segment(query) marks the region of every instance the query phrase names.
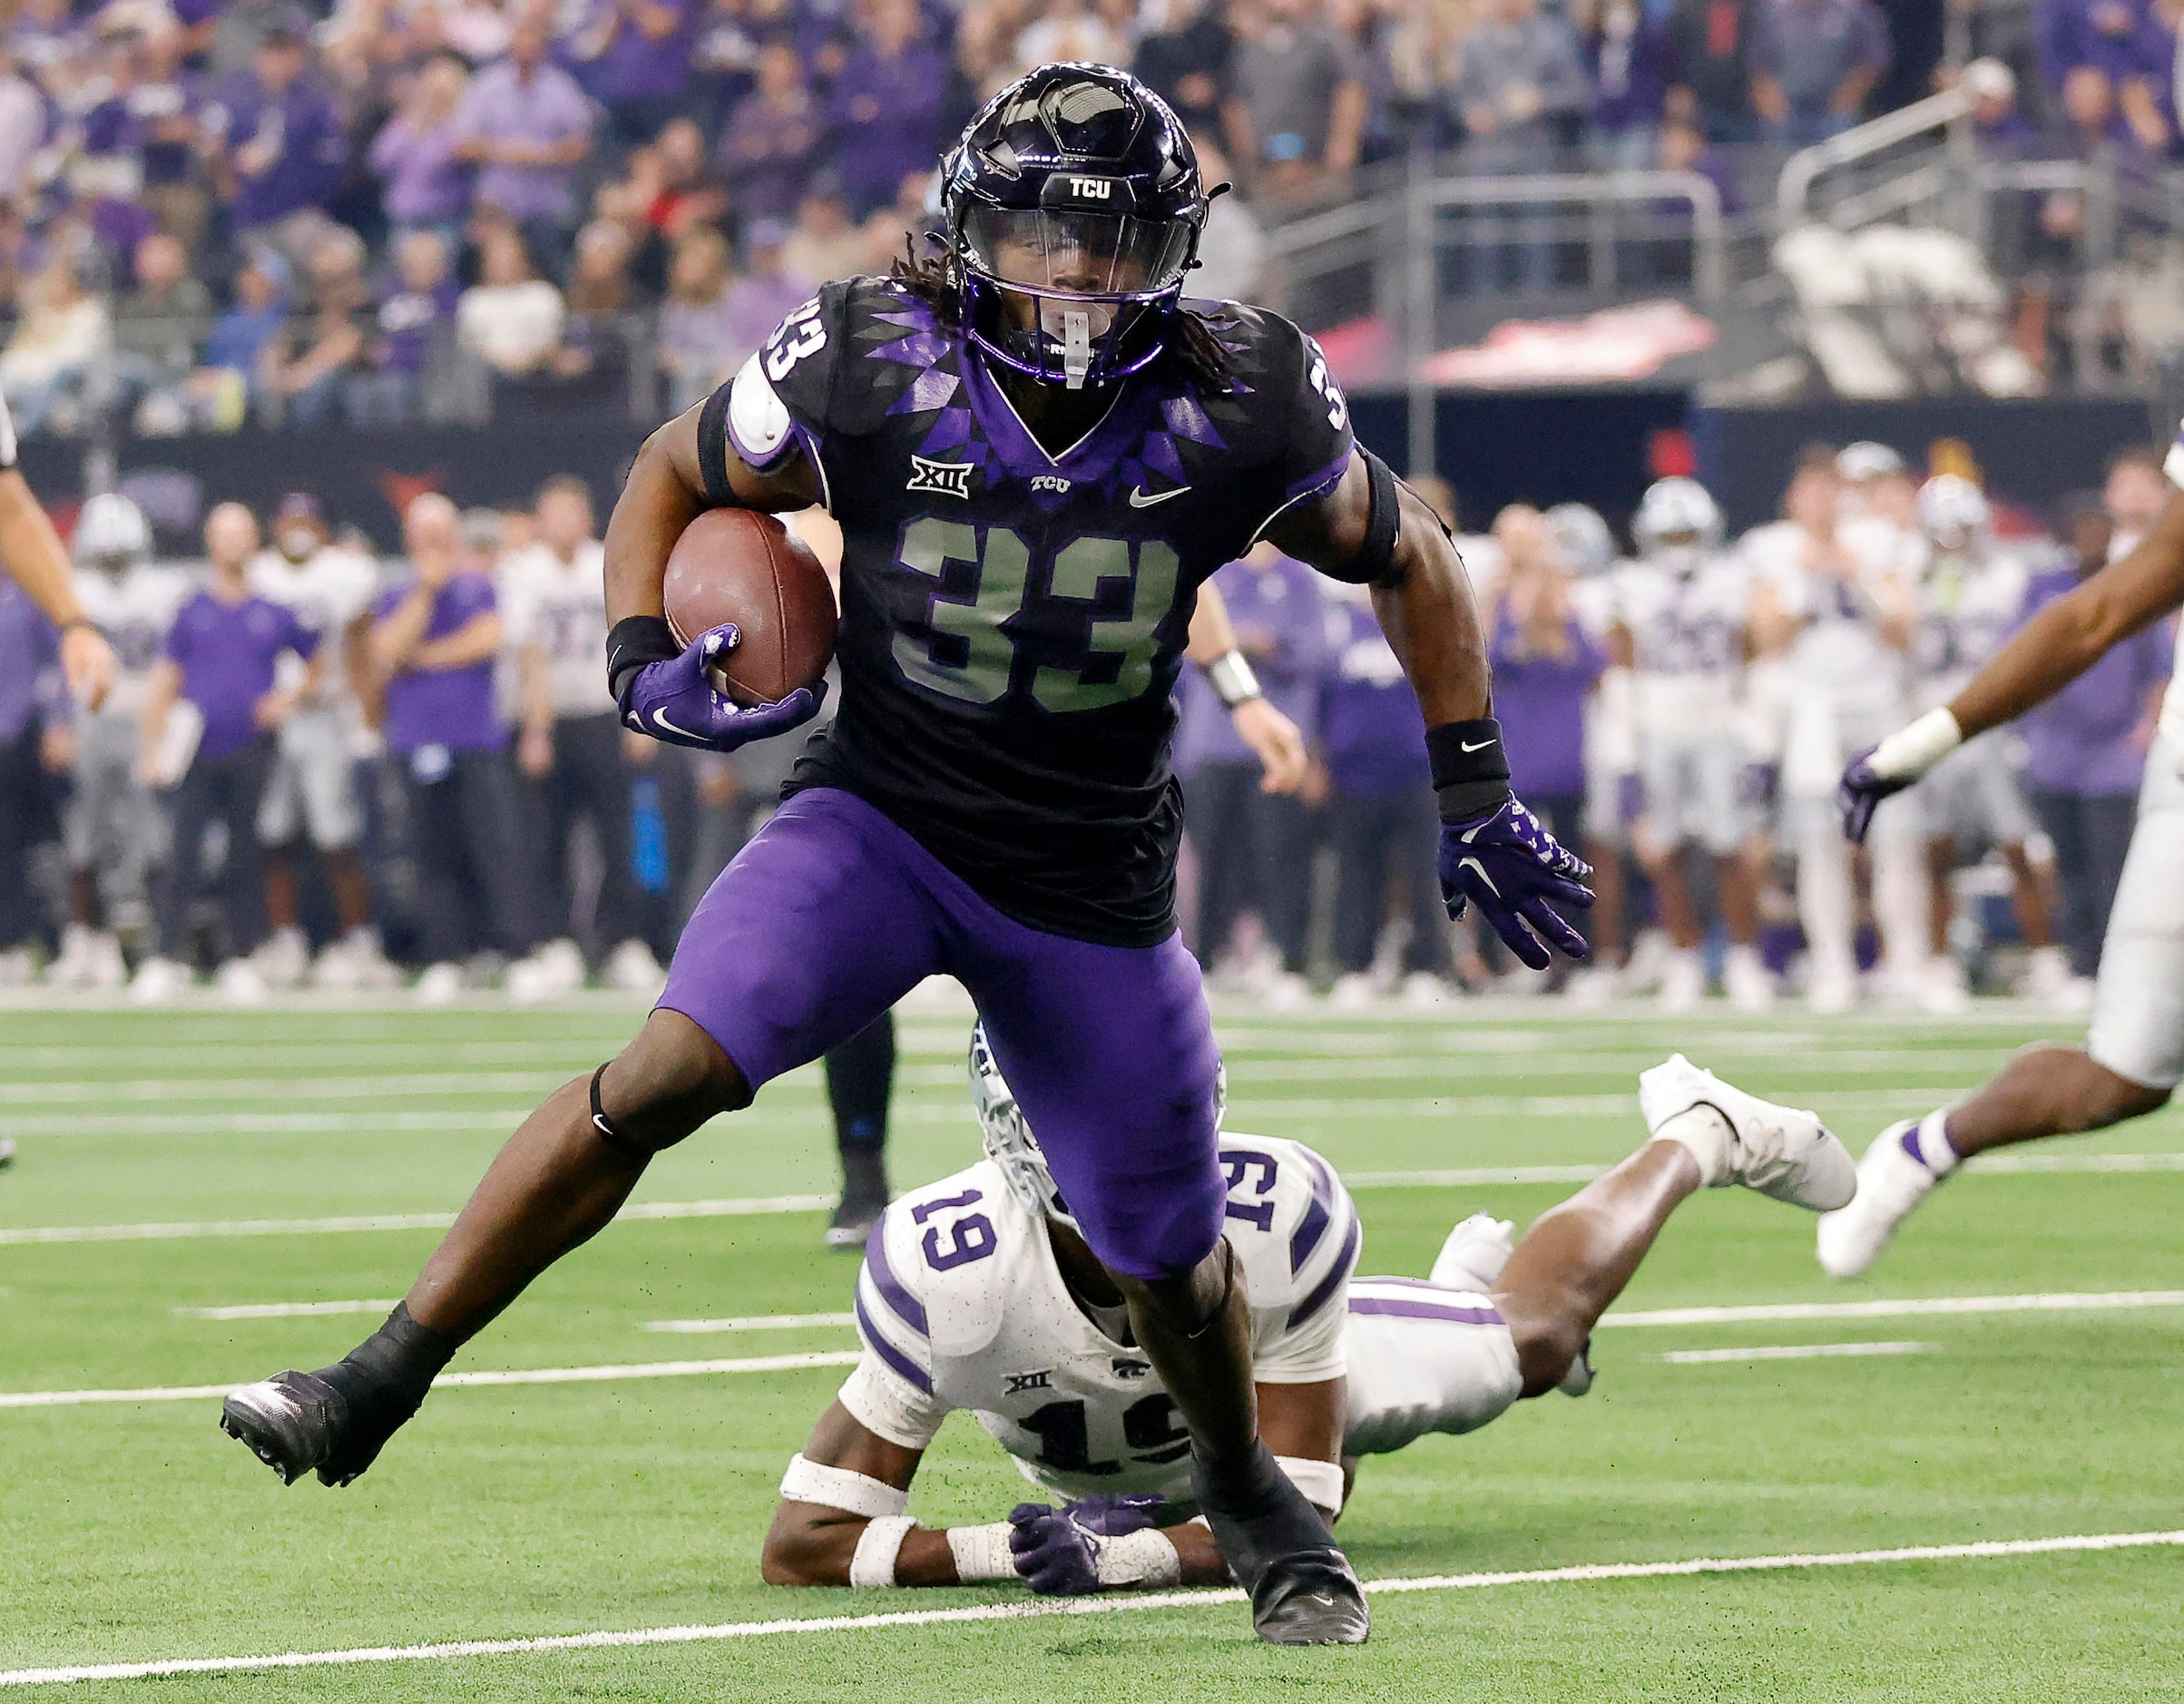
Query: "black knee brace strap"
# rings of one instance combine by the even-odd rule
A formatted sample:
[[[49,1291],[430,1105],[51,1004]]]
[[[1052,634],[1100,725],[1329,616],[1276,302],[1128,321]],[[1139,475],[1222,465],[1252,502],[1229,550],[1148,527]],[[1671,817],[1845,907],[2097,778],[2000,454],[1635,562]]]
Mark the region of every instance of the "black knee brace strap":
[[[605,1144],[624,1157],[642,1162],[648,1162],[657,1151],[644,1147],[619,1131],[602,1107],[601,1085],[607,1064],[603,1063],[592,1076],[589,1088],[590,1112],[593,1128]]]

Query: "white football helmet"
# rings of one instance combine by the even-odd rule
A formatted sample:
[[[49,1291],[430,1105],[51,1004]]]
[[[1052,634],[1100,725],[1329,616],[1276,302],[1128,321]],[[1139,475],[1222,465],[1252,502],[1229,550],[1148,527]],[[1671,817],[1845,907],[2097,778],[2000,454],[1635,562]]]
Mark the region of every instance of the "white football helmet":
[[[151,531],[142,510],[132,499],[116,493],[103,493],[90,498],[83,508],[73,537],[73,551],[76,561],[117,574],[150,557],[152,547]]]
[[[970,1087],[986,1154],[1000,1170],[1012,1194],[1033,1214],[1047,1216],[1072,1229],[1078,1229],[1055,1183],[1043,1152],[997,1063],[981,1020],[972,1032],[968,1059]],[[1218,1131],[1226,1114],[1226,1066],[1217,1067],[1215,1124]]]
[[[1583,578],[1605,573],[1613,563],[1616,553],[1612,534],[1603,517],[1590,505],[1573,501],[1553,505],[1543,516],[1560,545],[1572,572]]]
[[[1950,553],[1960,553],[1974,548],[1985,536],[1991,522],[1991,507],[1979,487],[1959,475],[1943,475],[1929,479],[1918,491],[1917,512],[1922,531],[1935,551]]]
[[[1657,481],[1646,490],[1632,523],[1632,534],[1641,556],[1684,574],[1692,572],[1704,555],[1719,548],[1723,534],[1723,521],[1718,504],[1702,485],[1689,477],[1672,476]]]

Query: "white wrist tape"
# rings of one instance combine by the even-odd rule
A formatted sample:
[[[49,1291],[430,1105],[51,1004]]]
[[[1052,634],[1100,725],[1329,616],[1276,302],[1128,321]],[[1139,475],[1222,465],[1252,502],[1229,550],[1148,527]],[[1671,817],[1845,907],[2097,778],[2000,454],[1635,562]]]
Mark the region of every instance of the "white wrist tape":
[[[1102,1587],[1172,1586],[1180,1582],[1180,1553],[1165,1533],[1156,1529],[1147,1529],[1115,1537],[1096,1540],[1095,1562],[1096,1577]]]
[[[903,1542],[916,1523],[907,1515],[892,1515],[872,1519],[860,1537],[851,1562],[849,1583],[854,1587],[890,1587],[897,1583],[895,1577],[896,1562]]]
[[[1868,759],[1868,766],[1877,776],[1890,779],[1920,777],[1963,742],[1963,733],[1953,713],[1944,706],[1929,711],[1880,742]]]
[[[908,1491],[853,1471],[811,1462],[800,1453],[793,1455],[779,1488],[784,1499],[818,1504],[871,1518],[896,1516],[906,1511]]]
[[[1343,1470],[1338,1464],[1303,1458],[1276,1456],[1277,1464],[1317,1508],[1330,1513],[1339,1513],[1343,1505]]]
[[[1249,662],[1241,651],[1232,649],[1204,668],[1205,676],[1224,705],[1231,709],[1249,700],[1261,696],[1262,689]]]
[[[979,1526],[946,1528],[945,1536],[955,1562],[958,1581],[965,1584],[1015,1580],[1018,1576],[1010,1545],[1011,1525],[1005,1522]]]

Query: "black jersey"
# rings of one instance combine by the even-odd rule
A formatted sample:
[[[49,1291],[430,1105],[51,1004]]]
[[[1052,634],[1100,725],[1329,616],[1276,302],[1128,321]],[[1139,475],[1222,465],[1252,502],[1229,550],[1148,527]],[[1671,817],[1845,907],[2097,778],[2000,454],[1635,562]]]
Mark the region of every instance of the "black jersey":
[[[831,729],[813,739],[786,789],[838,786],[875,804],[1004,914],[1040,929],[1111,945],[1148,945],[1170,934],[1181,804],[1167,756],[1176,714],[1170,702],[1199,584],[1241,553],[1283,509],[1333,488],[1353,453],[1347,407],[1315,343],[1281,318],[1233,305],[1198,305],[1229,352],[1227,387],[1217,394],[1170,358],[1118,385],[1102,422],[1058,456],[1040,447],[965,339],[902,287],[865,278],[828,286],[789,317],[734,380],[727,415],[736,453],[762,472],[806,452],[844,536],[839,707]]]

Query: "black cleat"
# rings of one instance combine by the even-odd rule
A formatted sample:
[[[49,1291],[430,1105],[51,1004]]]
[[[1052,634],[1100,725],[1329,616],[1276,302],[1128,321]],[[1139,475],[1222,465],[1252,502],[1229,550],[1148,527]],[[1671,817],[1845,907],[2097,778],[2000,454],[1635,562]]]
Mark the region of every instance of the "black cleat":
[[[1360,1583],[1341,1551],[1331,1546],[1280,1558],[1267,1568],[1252,1595],[1254,1628],[1263,1640],[1280,1645],[1363,1644],[1369,1635],[1369,1615]]]
[[[884,1193],[877,1198],[858,1193],[846,1193],[835,1210],[823,1237],[828,1249],[862,1251],[872,1228],[886,1212],[889,1202]]]
[[[221,1431],[243,1443],[288,1485],[316,1467],[326,1484],[346,1484],[355,1474],[337,1478],[324,1470],[340,1445],[348,1425],[349,1406],[347,1399],[319,1375],[291,1370],[230,1394],[224,1401],[220,1424]]]

